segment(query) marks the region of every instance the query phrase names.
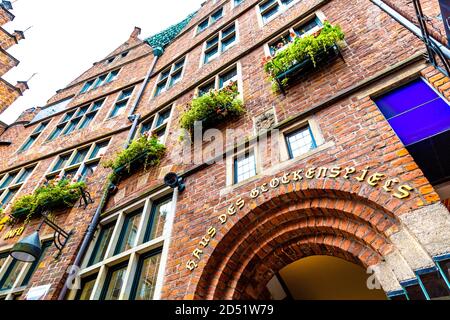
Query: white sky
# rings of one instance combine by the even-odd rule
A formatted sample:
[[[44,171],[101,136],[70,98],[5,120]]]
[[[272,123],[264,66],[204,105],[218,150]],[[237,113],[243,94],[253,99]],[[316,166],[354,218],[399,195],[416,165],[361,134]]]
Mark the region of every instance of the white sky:
[[[63,88],[84,71],[91,67],[92,63],[103,58],[122,43],[126,41],[135,26],[142,27],[141,39],[150,36],[183,19],[189,14],[199,9],[203,0],[75,0],[19,0],[14,3],[12,12],[16,18],[3,27],[11,33],[15,30],[24,30],[30,26],[33,28],[25,32],[25,39],[7,51],[19,60],[20,64],[4,75],[4,79],[15,85],[18,80],[26,80],[34,73],[38,73],[29,83],[29,90],[0,115],[0,121],[10,124],[15,121],[22,111],[32,107],[45,105],[47,100],[53,96],[56,90]]]

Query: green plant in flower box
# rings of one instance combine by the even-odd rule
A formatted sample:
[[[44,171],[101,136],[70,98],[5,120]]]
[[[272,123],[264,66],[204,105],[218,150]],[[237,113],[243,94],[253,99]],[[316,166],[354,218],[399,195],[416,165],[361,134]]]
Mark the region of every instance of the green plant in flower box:
[[[268,57],[263,59],[263,66],[264,70],[269,76],[269,80],[273,82],[275,91],[278,91],[278,84],[274,82],[277,77],[287,72],[296,65],[308,59],[312,62],[313,66],[316,67],[317,61],[317,57],[321,54],[328,51],[339,42],[343,40],[345,36],[340,27],[338,26],[332,26],[329,22],[325,22],[322,28],[314,34],[303,37],[299,37],[295,34],[292,34],[293,41],[283,50],[277,52],[274,57]],[[281,80],[281,85],[285,86],[288,81],[287,77]]]
[[[73,207],[77,201],[81,196],[81,189],[84,189],[86,186],[84,182],[78,182],[69,178],[65,178],[61,179],[57,178],[47,182],[35,190],[32,194],[23,196],[17,199],[13,204],[11,210],[11,216],[17,219],[19,219],[25,216],[29,219],[38,213],[38,209],[40,208],[44,210],[58,210]]]
[[[157,136],[150,136],[147,132],[145,134],[131,142],[127,148],[118,153],[114,159],[104,163],[103,166],[107,168],[111,168],[113,171],[109,178],[112,183],[116,182],[120,176],[127,172],[130,173],[132,167],[137,167],[143,165],[145,171],[148,167],[158,165],[165,153],[166,147],[158,141]]]
[[[239,94],[236,82],[232,82],[228,85],[220,90],[212,90],[201,96],[195,98],[188,104],[186,112],[182,116],[180,122],[180,127],[192,133],[196,121],[201,121],[203,128],[207,128],[220,121],[242,115],[245,111],[242,101],[238,97]]]

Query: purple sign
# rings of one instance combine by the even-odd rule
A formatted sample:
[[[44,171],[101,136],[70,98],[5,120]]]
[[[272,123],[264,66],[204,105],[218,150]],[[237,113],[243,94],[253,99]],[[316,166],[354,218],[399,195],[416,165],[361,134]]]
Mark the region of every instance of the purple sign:
[[[441,9],[443,24],[444,22],[446,33],[447,33],[448,45],[450,48],[450,0],[439,0]]]

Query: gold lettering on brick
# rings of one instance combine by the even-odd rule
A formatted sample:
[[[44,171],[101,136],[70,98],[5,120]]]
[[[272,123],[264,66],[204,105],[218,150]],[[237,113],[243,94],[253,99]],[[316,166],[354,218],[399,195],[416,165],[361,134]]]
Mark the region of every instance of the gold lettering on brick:
[[[365,180],[370,168],[368,167],[366,167],[362,172],[361,176],[357,177],[356,178],[357,181],[362,182]]]
[[[309,179],[311,179],[315,177],[316,169],[317,168],[310,168],[310,170],[309,168],[305,174],[305,177]]]
[[[375,173],[370,176],[369,177],[367,181],[370,186],[375,187],[376,187],[381,180],[385,177],[385,175],[377,172],[378,173]]]
[[[356,169],[353,167],[346,167],[345,170],[345,175],[343,176],[345,179],[349,179],[350,178],[350,174],[352,174],[356,172]]]
[[[342,171],[341,167],[332,167],[330,171],[330,175],[327,177],[332,178],[336,178],[340,175]]]
[[[393,196],[399,199],[403,199],[409,197],[410,193],[413,189],[411,186],[405,184],[398,187],[398,193],[394,193]]]

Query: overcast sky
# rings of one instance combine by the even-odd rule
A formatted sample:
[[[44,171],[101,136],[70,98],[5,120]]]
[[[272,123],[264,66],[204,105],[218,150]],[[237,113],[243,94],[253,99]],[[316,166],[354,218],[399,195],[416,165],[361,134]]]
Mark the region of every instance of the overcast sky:
[[[24,110],[32,107],[45,105],[47,100],[54,95],[56,90],[63,88],[95,62],[103,58],[122,43],[126,41],[135,26],[142,27],[141,39],[159,32],[169,26],[182,20],[189,14],[197,10],[205,0],[77,0],[19,0],[14,3],[12,12],[16,17],[13,21],[2,27],[11,33],[15,30],[24,30],[32,25],[32,28],[25,32],[25,39],[7,51],[19,60],[20,64],[5,75],[4,79],[15,85],[18,80],[26,80],[34,73],[38,73],[29,83],[30,89],[8,109],[0,115],[0,120],[9,124],[13,122],[20,114]]]

